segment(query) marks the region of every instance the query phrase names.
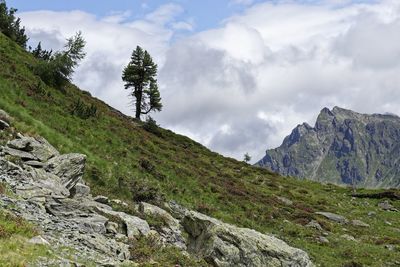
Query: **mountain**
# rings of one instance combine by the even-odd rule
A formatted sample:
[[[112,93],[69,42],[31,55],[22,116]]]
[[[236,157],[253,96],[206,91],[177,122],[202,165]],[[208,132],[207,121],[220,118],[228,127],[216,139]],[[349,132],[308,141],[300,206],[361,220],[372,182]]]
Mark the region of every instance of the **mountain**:
[[[324,108],[320,113],[313,128],[306,123],[297,126],[290,135],[286,137],[280,147],[266,151],[266,155],[256,164],[286,176],[291,176],[308,179],[324,183],[345,184],[359,187],[376,188],[400,188],[400,117],[389,114],[382,115],[378,114],[368,115],[337,107],[331,110]]]
[[[132,266],[196,266],[183,259],[190,253],[195,259],[200,255],[210,266],[266,266],[265,257],[271,258],[268,263],[274,266],[302,266],[299,262],[292,264],[293,257],[285,257],[285,263],[275,261],[276,255],[265,253],[276,245],[270,235],[287,243],[292,252],[305,251],[315,266],[398,266],[400,250],[398,210],[400,210],[400,202],[389,197],[394,194],[379,194],[382,190],[359,190],[366,198],[353,198],[352,189],[281,176],[266,169],[260,168],[217,154],[191,139],[155,125],[139,121],[123,114],[70,83],[61,88],[50,87],[32,71],[39,63],[33,56],[0,32],[0,110],[0,136],[1,156],[0,177],[0,266],[47,266],[32,263],[49,258],[49,266],[59,266],[55,261],[68,256],[73,260],[79,255],[69,248],[58,249],[62,244],[52,242],[73,242],[84,253],[107,254],[99,249],[115,252],[126,245],[123,241],[131,241],[128,258],[136,263]],[[161,240],[174,238],[174,233],[165,224],[170,215],[178,221],[175,225],[181,232],[187,251],[161,246],[157,238],[127,239],[129,217],[133,226],[139,221],[148,229],[145,223],[133,217],[143,216],[148,203],[154,206],[144,218],[153,234],[161,233]],[[66,165],[62,168],[44,154],[41,145],[50,144],[61,158],[79,164],[85,158],[84,170]],[[87,227],[62,230],[60,240],[54,238],[53,231],[78,223]],[[80,200],[75,199],[77,193],[87,193],[89,187],[91,196],[105,206],[93,202],[89,195]],[[99,248],[92,240],[90,231],[98,231],[92,235],[105,242],[106,246]],[[72,180],[65,180],[65,174],[78,171],[79,175]],[[246,255],[252,255],[251,263],[236,264]],[[27,176],[34,167],[37,179]],[[50,245],[39,238],[32,239],[41,234]],[[80,186],[75,188],[75,178],[79,178]],[[92,261],[84,266],[97,266]],[[168,208],[172,202],[177,209]],[[70,157],[70,153],[84,155]],[[24,137],[31,141],[21,143]],[[98,205],[107,210],[97,210]],[[60,180],[67,183],[60,186]]]

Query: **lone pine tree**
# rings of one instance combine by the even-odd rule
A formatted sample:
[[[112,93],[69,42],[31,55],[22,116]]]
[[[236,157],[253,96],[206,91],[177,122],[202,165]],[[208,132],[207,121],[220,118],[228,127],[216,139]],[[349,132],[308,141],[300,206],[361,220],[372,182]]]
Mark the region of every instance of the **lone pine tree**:
[[[148,52],[139,46],[133,51],[129,64],[123,69],[122,79],[125,83],[125,89],[130,89],[132,90],[130,94],[133,98],[135,109],[135,117],[140,120],[140,116],[151,112],[152,111],[161,111],[162,107],[160,93],[158,89],[156,75],[157,77],[157,66]]]

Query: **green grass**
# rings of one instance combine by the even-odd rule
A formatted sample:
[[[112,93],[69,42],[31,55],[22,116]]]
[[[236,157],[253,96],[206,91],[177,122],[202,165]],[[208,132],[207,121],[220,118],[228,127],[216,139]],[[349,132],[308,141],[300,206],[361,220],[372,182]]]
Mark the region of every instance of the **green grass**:
[[[188,255],[184,255],[179,249],[169,246],[164,247],[160,246],[158,242],[156,237],[149,236],[151,237],[143,237],[133,242],[130,250],[133,257],[138,266],[143,267],[148,267],[152,266],[155,267],[170,266],[193,267],[204,267],[209,266],[203,260],[194,258]]]
[[[21,266],[26,266],[27,263],[32,263],[40,257],[50,257],[50,252],[46,246],[29,244],[27,240],[38,234],[38,233],[34,227],[19,217],[15,216],[8,212],[0,209],[0,266],[8,267]]]
[[[369,266],[395,266],[395,261],[400,261],[399,244],[394,252],[384,248],[388,242],[397,243],[399,239],[400,214],[377,209],[378,200],[351,199],[351,189],[282,177],[263,169],[256,168],[233,159],[224,157],[185,137],[164,129],[159,129],[159,133],[155,134],[145,130],[142,123],[123,115],[71,84],[62,91],[43,85],[30,69],[36,64],[36,60],[0,33],[0,107],[8,112],[15,118],[13,125],[18,131],[31,135],[41,135],[63,153],[78,152],[86,154],[88,158],[85,180],[90,183],[93,193],[129,201],[133,198],[147,197],[143,192],[151,192],[150,197],[163,194],[169,200],[175,200],[184,205],[236,225],[255,229],[264,233],[271,233],[287,241],[290,245],[302,248],[310,254],[314,262],[322,266],[343,266],[348,263],[355,262]],[[329,211],[344,215],[350,219],[359,219],[371,225],[371,227],[362,229],[346,225],[342,226],[315,215],[315,211]],[[78,98],[87,105],[96,105],[99,116],[85,120],[73,115],[72,108]],[[303,226],[312,219],[318,220],[326,229],[330,243],[322,246],[315,240],[321,233]],[[340,236],[346,233],[354,236],[361,241],[356,243],[344,240]],[[287,206],[275,197],[283,196],[292,200],[295,205]],[[376,211],[376,216],[370,217],[366,214],[370,211]],[[392,203],[400,210],[400,203]],[[138,184],[145,188],[141,193]]]

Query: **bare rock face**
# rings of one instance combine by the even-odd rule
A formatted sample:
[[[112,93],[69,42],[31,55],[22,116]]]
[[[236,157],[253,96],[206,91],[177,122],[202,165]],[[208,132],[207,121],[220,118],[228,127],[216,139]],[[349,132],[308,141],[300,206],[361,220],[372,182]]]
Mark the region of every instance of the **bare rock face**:
[[[61,178],[62,182],[67,189],[70,190],[82,179],[84,172],[86,157],[85,155],[81,154],[72,153],[54,157],[48,161],[45,167],[46,171],[50,173],[54,174]]]
[[[119,228],[122,229],[126,229],[126,234],[128,238],[132,238],[137,237],[144,236],[148,235],[150,231],[150,227],[146,221],[135,216],[130,215],[122,212],[119,212],[111,210],[99,208],[100,213],[106,215],[111,216],[118,219],[119,220],[115,223],[120,223]]]
[[[362,114],[349,110],[335,107],[331,110],[324,108],[320,113],[313,128],[306,123],[297,126],[290,135],[285,138],[281,146],[275,149],[266,150],[266,155],[256,164],[284,175],[309,179],[325,183],[344,184],[360,187],[377,188],[400,188],[400,170],[397,160],[400,156],[400,117],[394,115]]]
[[[291,247],[284,242],[272,236],[266,235],[250,229],[236,227],[199,213],[192,211],[188,211],[182,221],[185,230],[189,235],[188,246],[188,250],[207,260],[211,265],[221,267],[235,266],[242,267],[258,266],[273,267],[290,267],[314,266],[305,252],[299,249]]]
[[[186,241],[183,235],[183,228],[181,225],[179,220],[175,218],[169,213],[165,210],[151,204],[143,202],[139,203],[139,212],[146,216],[149,216],[157,219],[163,222],[164,226],[157,230],[160,237],[163,241],[163,243],[169,244],[179,248],[183,250],[187,249],[186,245]]]
[[[13,140],[7,143],[7,145],[9,148],[30,153],[37,159],[42,162],[44,162],[53,157],[59,155],[59,153],[53,146],[48,143],[48,141],[41,137],[34,138],[32,137],[21,137],[23,138]]]

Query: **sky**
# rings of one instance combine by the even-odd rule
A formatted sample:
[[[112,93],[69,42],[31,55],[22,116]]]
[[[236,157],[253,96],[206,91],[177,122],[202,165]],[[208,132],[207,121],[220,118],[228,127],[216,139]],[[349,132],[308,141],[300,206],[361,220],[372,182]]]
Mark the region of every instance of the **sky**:
[[[158,80],[164,107],[163,111],[152,115],[160,125],[190,137],[221,154],[239,159],[247,152],[252,156],[254,163],[264,155],[266,149],[277,147],[296,125],[306,122],[313,125],[321,108],[338,106],[364,113],[388,113],[400,114],[400,44],[400,0],[365,1],[335,0],[276,0],[272,1],[238,0],[165,0],[63,1],[43,0],[31,1],[9,0],[7,5],[16,7],[33,45],[40,41],[46,49],[61,49],[66,38],[81,30],[87,42],[86,57],[76,71],[73,78],[74,83],[123,112],[132,115],[133,109],[121,79],[122,68],[128,63],[133,49],[138,45],[148,50],[159,66]]]

